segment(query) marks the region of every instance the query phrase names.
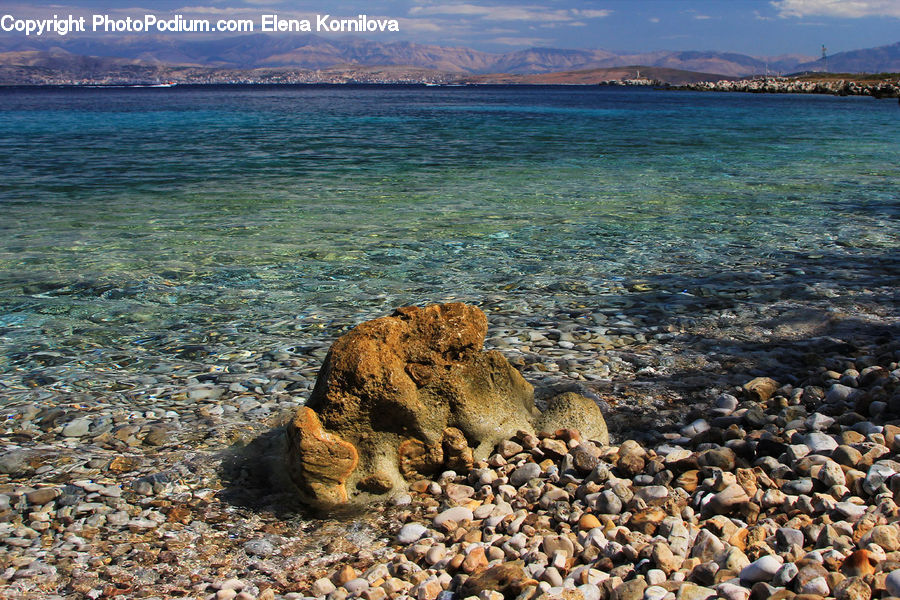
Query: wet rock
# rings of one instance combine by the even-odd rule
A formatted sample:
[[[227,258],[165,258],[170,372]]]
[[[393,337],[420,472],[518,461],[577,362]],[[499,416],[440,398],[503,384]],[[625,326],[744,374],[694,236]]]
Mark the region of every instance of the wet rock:
[[[396,537],[397,543],[405,545],[412,544],[418,540],[428,531],[426,527],[419,523],[411,522],[413,523],[408,523],[401,528]]]
[[[38,453],[32,450],[26,449],[19,449],[3,452],[0,456],[0,473],[16,476],[26,474],[32,472],[35,468],[34,464],[38,458]]]
[[[65,437],[82,437],[88,434],[91,424],[91,420],[86,418],[77,418],[65,425],[62,431],[62,435]]]

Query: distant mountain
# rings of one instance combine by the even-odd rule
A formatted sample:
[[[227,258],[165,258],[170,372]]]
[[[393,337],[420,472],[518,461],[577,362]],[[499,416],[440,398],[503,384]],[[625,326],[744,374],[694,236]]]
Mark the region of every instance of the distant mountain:
[[[208,40],[194,40],[160,36],[124,36],[97,38],[42,39],[0,38],[0,52],[44,51],[61,50],[76,55],[138,60],[142,63],[239,69],[290,67],[309,69],[324,69],[340,65],[375,66],[406,66],[469,74],[500,73],[523,74],[620,67],[636,64],[733,76],[742,76],[765,72],[767,59],[722,52],[691,52],[615,53],[603,50],[535,48],[504,53],[489,53],[462,47],[447,47],[406,42],[385,43],[356,39],[331,39],[309,34],[276,35],[254,34]],[[768,60],[769,72],[792,71],[800,62],[809,61],[811,57],[786,56]]]
[[[834,73],[871,73],[900,72],[900,42],[894,44],[872,48],[838,53],[827,57],[827,71]],[[796,66],[796,71],[825,71],[825,61],[819,60],[801,63]]]
[[[533,74],[493,74],[462,76],[460,81],[465,83],[514,84],[531,84],[544,85],[548,84],[581,85],[594,85],[605,82],[642,79],[646,82],[651,81],[674,85],[682,85],[723,79],[734,79],[717,74],[706,73],[659,67],[635,66],[603,68]]]

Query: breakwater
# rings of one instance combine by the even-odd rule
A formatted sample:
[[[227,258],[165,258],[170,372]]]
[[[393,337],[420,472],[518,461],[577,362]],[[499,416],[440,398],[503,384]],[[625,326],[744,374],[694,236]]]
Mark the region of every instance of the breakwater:
[[[675,88],[684,90],[703,91],[747,92],[754,93],[780,93],[825,94],[847,96],[871,96],[877,98],[900,98],[900,82],[883,81],[879,82],[860,82],[842,79],[838,80],[814,81],[772,77],[754,79],[709,81],[689,84]]]

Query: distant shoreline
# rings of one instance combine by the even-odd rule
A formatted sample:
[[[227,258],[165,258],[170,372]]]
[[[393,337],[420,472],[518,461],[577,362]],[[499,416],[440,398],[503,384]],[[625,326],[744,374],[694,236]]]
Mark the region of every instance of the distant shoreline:
[[[306,87],[331,88],[351,87],[362,88],[403,87],[416,89],[425,88],[480,88],[503,87],[516,88],[565,87],[590,88],[594,87],[667,91],[734,92],[751,93],[856,96],[866,96],[876,98],[900,98],[900,74],[881,74],[877,76],[842,74],[841,78],[816,78],[812,74],[799,77],[757,77],[745,79],[726,79],[694,82],[677,85],[650,79],[616,81],[579,82],[512,81],[508,80],[490,81],[481,76],[475,81],[464,79],[443,83],[411,81],[381,82],[354,81],[336,82],[282,82],[260,81],[196,82],[178,82],[160,83],[156,82],[74,83],[0,83],[0,89],[61,89],[78,90],[101,89],[105,90],[162,89],[179,88],[183,89],[257,87],[263,88]]]

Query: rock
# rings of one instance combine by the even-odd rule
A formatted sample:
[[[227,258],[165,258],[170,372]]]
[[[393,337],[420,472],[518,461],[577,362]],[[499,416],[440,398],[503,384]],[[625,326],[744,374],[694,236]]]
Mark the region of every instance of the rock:
[[[144,445],[155,446],[163,446],[167,444],[169,439],[169,430],[165,427],[156,426],[158,427],[151,427],[143,441]]]
[[[362,578],[356,578],[349,581],[345,582],[342,587],[352,594],[360,594],[364,590],[369,589],[369,583],[366,579]]]
[[[459,587],[458,598],[467,598],[471,596],[478,596],[484,591],[496,591],[508,598],[516,598],[527,586],[536,586],[538,582],[528,576],[520,565],[515,563],[501,563],[471,576]]]
[[[310,592],[314,597],[323,597],[335,591],[336,587],[330,579],[326,578],[320,578],[312,584]]]
[[[721,583],[716,586],[716,590],[721,598],[725,600],[748,600],[750,595],[750,590],[747,589],[739,585],[725,582],[726,583]]]
[[[780,587],[787,587],[794,579],[800,571],[794,563],[789,562],[782,565],[775,574],[771,581],[773,585]]]
[[[775,391],[779,388],[779,384],[774,379],[767,377],[758,377],[744,384],[743,388],[746,395],[752,400],[759,402],[764,402],[771,398]]]
[[[259,539],[249,540],[242,545],[247,554],[263,557],[269,556],[275,553],[275,545],[270,541],[260,537]]]
[[[822,466],[817,475],[817,479],[824,485],[829,488],[836,485],[841,486],[846,485],[846,478],[844,472],[837,462],[829,460]]]
[[[610,600],[642,600],[645,591],[648,586],[643,577],[639,577],[622,583],[614,589]]]
[[[32,450],[26,449],[18,449],[5,452],[0,455],[0,473],[16,476],[24,475],[33,471],[35,467],[34,463],[38,457],[38,453]]]
[[[833,595],[836,600],[871,600],[872,594],[872,589],[864,580],[859,577],[849,577],[837,585],[834,590]]]
[[[541,472],[541,466],[533,462],[529,462],[517,468],[510,476],[509,480],[509,484],[515,487],[520,487],[530,480],[540,476]]]
[[[349,565],[342,565],[331,577],[332,582],[337,586],[342,586],[347,582],[357,577],[356,569]]]
[[[325,359],[310,398],[288,427],[290,474],[307,502],[325,504],[346,503],[358,493],[357,484],[375,475],[382,481],[392,482],[394,492],[404,490],[408,482],[447,469],[451,453],[457,462],[461,449],[455,446],[464,439],[474,446],[474,458],[484,458],[499,441],[512,437],[517,431],[533,432],[535,419],[556,424],[563,416],[577,417],[582,426],[601,424],[579,413],[587,409],[599,416],[599,408],[588,399],[576,400],[570,394],[552,404],[548,415],[540,416],[533,403],[533,389],[499,351],[482,351],[487,325],[485,314],[475,307],[456,303],[398,309],[393,315],[360,324],[334,342]]]
[[[396,537],[397,543],[405,545],[411,544],[417,541],[427,532],[427,528],[423,524],[412,522],[414,523],[407,523],[401,528]]]
[[[643,600],[662,600],[670,593],[666,589],[658,585],[649,585],[644,591]]]
[[[772,580],[776,572],[781,568],[783,561],[781,557],[774,555],[765,555],[744,568],[740,573],[740,579],[744,582],[751,584],[758,582],[767,582]]]
[[[574,556],[574,544],[566,535],[548,535],[543,537],[542,546],[543,552],[549,556],[558,551],[569,557]]]
[[[651,559],[656,566],[667,574],[669,574],[679,569],[683,561],[679,556],[677,559],[668,544],[662,542],[654,543],[651,553]]]
[[[599,464],[599,458],[582,444],[575,448],[572,452],[572,458],[574,467],[581,473],[589,473],[595,469]]]
[[[829,404],[835,404],[849,401],[855,396],[856,392],[854,388],[841,384],[833,384],[826,393],[825,402]]]
[[[719,595],[716,590],[706,587],[694,584],[695,583],[686,582],[680,586],[676,595],[676,600],[706,600],[715,598]]]
[[[486,556],[484,547],[480,546],[476,546],[470,551],[468,553],[462,563],[461,568],[463,572],[471,574],[480,570],[487,566],[489,561]]]
[[[880,525],[873,528],[868,535],[868,541],[876,544],[886,551],[889,552],[900,550],[900,537],[898,537],[898,529],[896,525]]]
[[[698,458],[698,465],[706,467],[716,467],[726,471],[734,470],[736,457],[734,451],[729,448],[714,448],[705,451],[700,454]]]
[[[722,394],[716,398],[715,403],[715,407],[718,408],[729,411],[729,412],[733,411],[738,407],[739,403],[738,399],[734,396],[730,394]]]
[[[595,441],[605,446],[609,444],[609,437],[606,423],[598,405],[594,401],[573,392],[568,392],[555,396],[549,400],[546,409],[537,420],[535,427],[539,431],[553,432],[561,429],[572,428],[577,430],[584,439]]]
[[[869,468],[862,486],[864,491],[870,494],[874,494],[878,492],[882,486],[895,472],[894,468],[885,464],[876,463]]]
[[[890,571],[885,580],[885,588],[890,596],[895,597],[900,597],[900,569]]]
[[[68,423],[62,430],[62,435],[65,437],[82,437],[87,435],[91,424],[91,420],[86,418],[77,418]]]
[[[818,595],[823,597],[829,595],[829,588],[825,577],[820,576],[812,579],[801,586],[799,590],[800,594]]]
[[[467,520],[471,521],[474,517],[472,509],[462,506],[457,506],[443,511],[434,518],[433,523],[436,528],[450,521],[458,523]]]
[[[578,523],[579,529],[587,531],[601,526],[599,519],[595,515],[587,513],[589,514],[585,514],[580,518]]]
[[[727,514],[735,510],[749,502],[749,497],[744,489],[736,483],[727,486],[721,491],[715,494],[710,500],[707,505],[710,511],[714,514]]]
[[[853,552],[845,558],[841,566],[840,570],[846,577],[863,576],[874,573],[875,569],[874,564],[877,560],[870,556],[869,552],[864,549],[860,549]]]
[[[824,433],[818,432],[811,432],[804,437],[804,444],[809,447],[810,451],[815,454],[824,453],[829,453],[838,447],[838,443],[830,436]]]
[[[502,440],[497,447],[497,452],[505,459],[509,459],[517,454],[523,452],[524,448],[519,444],[511,440]]]
[[[811,559],[803,558],[795,563],[798,568],[798,572],[794,581],[796,586],[803,590],[808,590],[802,593],[810,593],[828,595],[828,589],[822,594],[820,590],[821,586],[828,574],[827,570],[821,563]],[[818,578],[821,582],[811,583]],[[812,587],[807,587],[810,583]]]
[[[686,437],[692,438],[705,432],[711,428],[705,419],[698,419],[680,429],[680,434]]]
[[[850,467],[855,467],[860,464],[862,457],[862,453],[850,446],[846,445],[839,445],[832,453],[831,458],[839,464]]]
[[[623,505],[622,500],[611,490],[604,490],[602,493],[601,491],[596,499],[595,510],[601,514],[618,514],[622,511]]]
[[[26,498],[30,504],[37,505],[44,505],[58,497],[60,493],[59,489],[55,488],[41,488],[26,494]]]
[[[354,472],[359,461],[356,447],[339,436],[324,430],[317,414],[307,406],[300,408],[291,424],[287,429],[290,442],[289,467],[293,479],[307,498],[320,504],[342,504],[350,500],[346,485],[348,479]]]

